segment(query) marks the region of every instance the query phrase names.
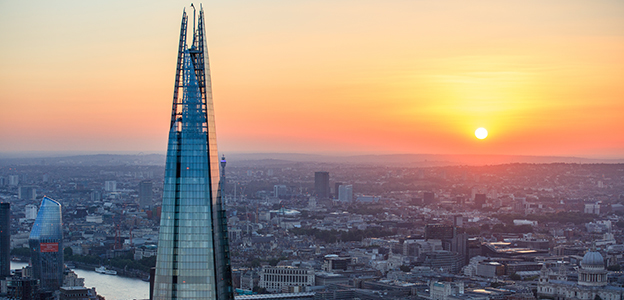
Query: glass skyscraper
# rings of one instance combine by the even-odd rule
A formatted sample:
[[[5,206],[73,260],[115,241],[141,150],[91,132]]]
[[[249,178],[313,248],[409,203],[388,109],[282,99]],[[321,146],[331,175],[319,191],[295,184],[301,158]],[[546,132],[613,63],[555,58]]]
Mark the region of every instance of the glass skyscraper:
[[[192,46],[188,47],[186,42],[188,18],[186,13],[183,14],[180,36],[166,165],[156,268],[154,283],[153,299],[233,299],[233,294],[226,217],[222,207],[220,191],[219,161],[216,144],[215,126],[206,39],[204,29],[204,12],[200,9],[195,30],[195,11],[193,17]]]
[[[64,261],[63,260],[63,243],[61,205],[60,203],[47,197],[44,197],[29,236],[29,244],[31,251],[31,259],[33,271],[33,277],[40,280],[40,289],[50,291],[58,290],[63,282]]]

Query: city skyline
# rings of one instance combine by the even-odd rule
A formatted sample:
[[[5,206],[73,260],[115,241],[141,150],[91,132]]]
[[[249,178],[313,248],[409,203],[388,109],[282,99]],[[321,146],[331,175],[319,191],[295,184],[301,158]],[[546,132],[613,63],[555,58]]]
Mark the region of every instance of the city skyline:
[[[242,1],[226,3],[205,3],[212,60],[220,150],[227,152],[381,153],[484,154],[545,155],[623,158],[624,154],[624,123],[621,119],[624,39],[623,3],[615,1],[587,3],[581,1],[502,3],[484,0],[470,5],[457,1],[431,2],[281,2],[259,3]],[[170,58],[175,54],[180,8],[189,4],[180,2],[84,3],[67,1],[52,3],[36,2],[0,4],[0,37],[10,42],[0,47],[0,86],[5,92],[0,98],[4,108],[0,114],[0,152],[31,151],[146,151],[164,152],[172,73],[175,67]],[[489,137],[478,141],[473,134],[477,127],[487,128]],[[135,54],[129,48],[143,49]]]

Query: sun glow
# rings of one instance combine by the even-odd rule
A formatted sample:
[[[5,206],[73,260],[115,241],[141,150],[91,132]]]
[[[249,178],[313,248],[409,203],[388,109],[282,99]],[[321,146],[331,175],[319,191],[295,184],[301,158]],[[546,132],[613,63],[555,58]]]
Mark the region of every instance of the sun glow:
[[[481,127],[475,130],[475,136],[479,139],[485,139],[488,135],[488,133],[486,129]]]

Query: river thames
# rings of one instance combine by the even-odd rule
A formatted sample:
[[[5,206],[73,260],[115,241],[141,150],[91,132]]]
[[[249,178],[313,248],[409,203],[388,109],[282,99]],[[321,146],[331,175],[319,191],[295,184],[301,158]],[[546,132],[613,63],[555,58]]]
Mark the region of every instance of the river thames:
[[[106,298],[106,300],[117,300],[140,299],[149,299],[149,282],[146,282],[139,279],[128,278],[114,275],[104,275],[91,271],[79,269],[73,269],[74,272],[80,277],[85,279],[85,286],[89,288],[95,287],[98,294]],[[25,263],[17,262],[11,262],[11,269],[20,269],[28,264]]]

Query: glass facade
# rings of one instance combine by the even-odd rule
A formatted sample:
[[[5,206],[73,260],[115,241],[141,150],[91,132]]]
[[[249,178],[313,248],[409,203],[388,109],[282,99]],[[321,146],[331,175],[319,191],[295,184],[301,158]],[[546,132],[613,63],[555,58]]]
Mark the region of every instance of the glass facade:
[[[233,294],[226,218],[221,204],[219,166],[219,161],[217,153],[214,116],[211,92],[209,69],[203,24],[204,20],[203,10],[200,10],[197,29],[193,34],[193,44],[189,49],[186,45],[187,14],[183,13],[174,96],[167,154],[156,269],[153,299],[233,299]]]
[[[0,203],[0,279],[4,279],[5,277],[10,276],[10,203]]]
[[[60,203],[47,197],[44,197],[29,236],[29,244],[31,252],[31,259],[33,270],[33,277],[40,280],[40,289],[50,291],[58,290],[63,282],[63,272],[64,268],[63,253],[62,219]]]

